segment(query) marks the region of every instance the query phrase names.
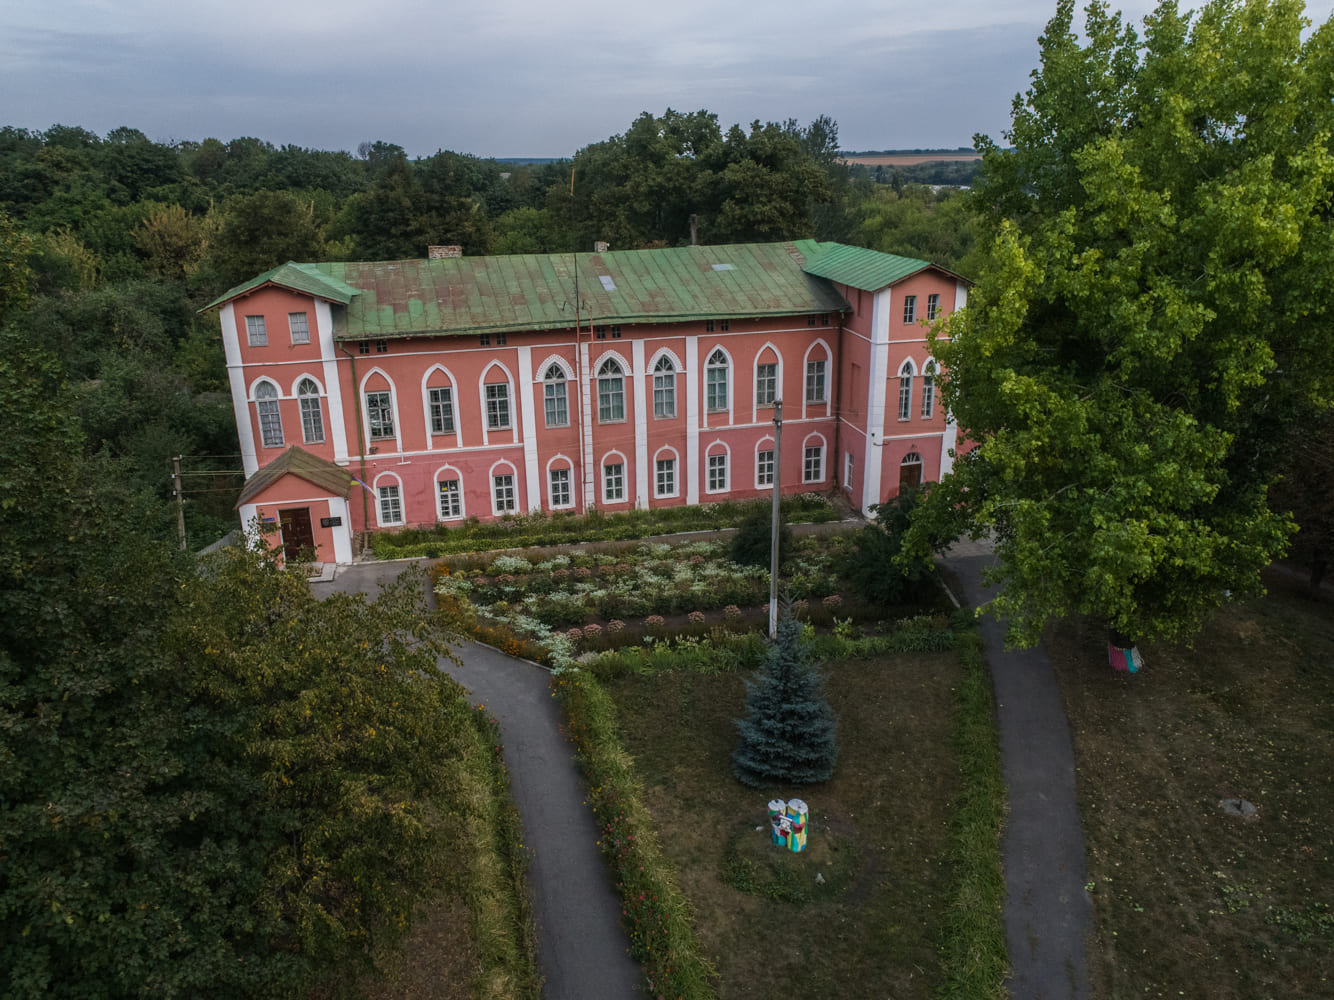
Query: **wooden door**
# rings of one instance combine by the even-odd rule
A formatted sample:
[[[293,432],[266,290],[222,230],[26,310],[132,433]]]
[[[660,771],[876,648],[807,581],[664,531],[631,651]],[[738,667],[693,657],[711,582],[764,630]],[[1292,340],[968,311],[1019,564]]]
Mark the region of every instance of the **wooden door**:
[[[281,510],[279,515],[283,541],[283,549],[286,560],[295,560],[303,547],[314,549],[313,527],[309,507],[295,509]]]
[[[899,493],[919,487],[922,480],[922,464],[919,457],[915,462],[906,459],[900,468]],[[910,455],[909,458],[915,457]]]

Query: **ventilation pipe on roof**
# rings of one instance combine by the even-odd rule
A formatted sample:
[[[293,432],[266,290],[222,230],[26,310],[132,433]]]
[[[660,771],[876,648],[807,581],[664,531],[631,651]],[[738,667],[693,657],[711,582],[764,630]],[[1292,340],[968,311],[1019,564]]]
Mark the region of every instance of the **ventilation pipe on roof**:
[[[441,246],[428,246],[428,260],[437,260],[444,259],[459,258],[463,256],[463,249],[461,245],[445,245]]]
[[[593,247],[593,253],[604,253],[609,251],[610,247],[609,243],[604,241],[595,241]]]

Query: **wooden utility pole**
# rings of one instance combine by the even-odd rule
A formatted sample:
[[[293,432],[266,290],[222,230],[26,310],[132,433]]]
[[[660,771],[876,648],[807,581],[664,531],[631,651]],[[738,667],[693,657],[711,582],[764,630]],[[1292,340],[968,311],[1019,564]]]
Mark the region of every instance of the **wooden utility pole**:
[[[177,513],[177,523],[179,539],[179,546],[182,552],[187,550],[186,533],[183,506],[183,494],[181,470],[182,456],[177,455],[172,459],[173,471],[173,493],[176,499]]]
[[[781,453],[782,401],[777,399],[774,403],[774,413],[773,422],[775,427],[771,537],[771,573],[769,615],[769,634],[771,639],[776,637],[778,605],[779,548],[781,513]]]

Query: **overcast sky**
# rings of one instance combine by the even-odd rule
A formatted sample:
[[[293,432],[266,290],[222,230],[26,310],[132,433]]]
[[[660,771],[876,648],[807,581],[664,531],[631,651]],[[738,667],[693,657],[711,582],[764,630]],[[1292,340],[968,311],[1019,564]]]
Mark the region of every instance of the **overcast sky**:
[[[827,0],[821,5],[791,0],[536,1],[359,0],[0,0],[0,123],[42,130],[56,123],[80,125],[100,134],[126,124],[159,141],[256,136],[273,143],[354,151],[360,142],[379,139],[401,145],[414,157],[446,148],[486,156],[564,156],[625,129],[641,111],[709,109],[723,123],[813,118],[826,113],[838,122],[843,149],[967,146],[978,131],[1000,139],[1014,94],[1026,88],[1037,59],[1037,40],[1056,0]],[[1326,21],[1334,0],[1308,3],[1311,20]],[[1136,1],[1120,8],[1137,22],[1152,5]]]

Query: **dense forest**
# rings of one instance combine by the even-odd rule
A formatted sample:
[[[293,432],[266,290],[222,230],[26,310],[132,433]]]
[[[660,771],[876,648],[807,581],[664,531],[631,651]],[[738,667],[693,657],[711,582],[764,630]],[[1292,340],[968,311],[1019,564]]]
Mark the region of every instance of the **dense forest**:
[[[958,193],[905,184],[902,175],[840,163],[835,122],[822,116],[804,127],[793,120],[723,128],[711,112],[643,113],[623,133],[589,145],[568,160],[516,165],[443,150],[414,160],[395,144],[371,140],[352,153],[279,146],[251,137],[158,144],[128,126],[100,136],[78,126],[56,125],[42,132],[0,128],[0,210],[24,240],[32,307],[24,319],[29,342],[50,352],[65,369],[87,445],[117,464],[126,485],[170,496],[170,457],[182,454],[190,544],[196,548],[234,526],[233,504],[240,482],[237,445],[215,315],[196,312],[228,287],[286,260],[422,258],[429,244],[460,244],[468,255],[584,250],[600,239],[622,249],[688,244],[694,215],[700,243],[819,237],[925,258],[968,274],[974,231]]]

